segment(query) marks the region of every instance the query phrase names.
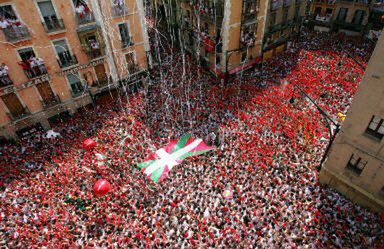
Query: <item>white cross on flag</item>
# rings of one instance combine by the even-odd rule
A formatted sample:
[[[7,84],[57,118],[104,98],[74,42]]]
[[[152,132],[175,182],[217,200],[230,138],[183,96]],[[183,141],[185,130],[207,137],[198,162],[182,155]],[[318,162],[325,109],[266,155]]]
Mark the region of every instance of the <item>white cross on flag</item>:
[[[175,166],[181,163],[185,158],[193,156],[202,154],[214,149],[214,147],[208,146],[200,139],[193,139],[188,133],[181,138],[177,141],[172,142],[163,148],[159,149],[155,153],[151,155],[142,163],[138,165],[149,178],[158,183],[165,179],[169,171]]]

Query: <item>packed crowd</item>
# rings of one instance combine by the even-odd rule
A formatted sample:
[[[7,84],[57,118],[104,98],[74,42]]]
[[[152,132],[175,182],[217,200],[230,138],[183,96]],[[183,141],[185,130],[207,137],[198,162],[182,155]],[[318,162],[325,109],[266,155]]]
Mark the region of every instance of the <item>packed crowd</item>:
[[[307,34],[303,40],[282,54],[265,62],[263,67],[239,74],[227,83],[217,81],[196,65],[188,55],[172,50],[163,49],[160,66],[155,68],[148,89],[128,95],[121,92],[108,104],[81,110],[70,119],[60,123],[53,129],[61,135],[48,139],[41,131],[15,144],[4,145],[0,151],[0,242],[10,247],[36,247],[56,245],[85,247],[108,246],[151,248],[188,247],[212,248],[225,247],[245,247],[280,248],[304,246],[317,248],[328,247],[378,247],[383,244],[384,231],[378,215],[352,203],[333,190],[319,185],[317,168],[330,136],[324,119],[312,105],[293,86],[297,84],[337,121],[337,113],[346,113],[364,72],[342,49],[350,49],[365,66],[372,51],[372,43],[326,34]],[[156,150],[186,133],[191,133],[218,147],[214,151],[185,161],[174,168],[162,183],[156,185],[134,166]],[[106,196],[95,198],[91,187],[100,177],[108,180],[114,188]],[[81,143],[88,138],[93,138],[98,144],[94,151],[83,151]],[[222,193],[226,190],[234,191],[233,200],[224,200]],[[106,158],[104,164],[98,164],[94,153],[104,154]]]

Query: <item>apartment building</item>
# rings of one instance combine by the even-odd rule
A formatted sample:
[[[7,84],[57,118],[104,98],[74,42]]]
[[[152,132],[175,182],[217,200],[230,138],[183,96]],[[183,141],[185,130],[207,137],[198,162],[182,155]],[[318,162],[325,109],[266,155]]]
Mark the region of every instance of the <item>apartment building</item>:
[[[367,67],[365,74],[352,103],[342,127],[331,148],[328,159],[322,167],[319,178],[321,183],[326,184],[334,188],[355,202],[379,212],[384,211],[384,112],[384,100],[383,96],[384,88],[384,64],[382,58],[384,51],[384,37],[382,34]]]
[[[303,0],[271,0],[269,6],[266,24],[266,28],[264,34],[263,47],[264,59],[269,58],[275,54],[280,52],[286,49],[288,41],[294,40],[299,36],[300,30],[302,26],[305,15],[306,15],[307,1]]]
[[[168,1],[156,0],[153,5],[155,22],[159,28],[171,34],[177,44],[180,40],[184,49],[195,56],[205,66],[218,77],[223,77],[240,72],[261,62],[263,58],[268,58],[285,49],[287,41],[297,35],[300,26],[301,18],[305,12],[306,1],[300,0],[279,0],[275,1],[253,0],[196,0]]]
[[[117,87],[138,83],[145,79],[149,60],[149,47],[145,24],[144,13],[142,1],[124,0],[33,0],[29,1],[19,0],[0,0],[0,138],[12,139],[34,129],[49,129],[59,117],[71,115],[79,108],[93,103],[98,96]]]
[[[372,12],[373,2],[374,1],[368,0],[316,0],[312,4],[311,8],[312,20],[312,24],[316,30],[323,31],[330,31],[343,32],[352,35],[358,35],[366,33],[370,28],[368,24],[369,17]]]

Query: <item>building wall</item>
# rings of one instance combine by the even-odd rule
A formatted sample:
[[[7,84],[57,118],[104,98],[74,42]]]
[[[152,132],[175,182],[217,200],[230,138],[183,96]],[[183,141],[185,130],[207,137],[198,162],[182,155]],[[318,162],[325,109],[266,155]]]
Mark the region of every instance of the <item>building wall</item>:
[[[290,1],[284,0],[278,0],[274,1],[270,0],[268,6],[268,13],[267,17],[263,42],[263,48],[264,58],[268,58],[277,53],[285,49],[287,41],[296,37],[301,27],[302,18],[305,16],[307,1],[303,0],[302,1],[294,0]],[[272,26],[271,21],[272,17],[275,13],[276,17],[275,22]],[[285,22],[283,17],[285,11],[288,11],[288,16]],[[298,8],[298,14],[295,19],[296,8]],[[274,4],[281,7],[273,8]]]
[[[373,115],[384,120],[384,101],[383,97],[384,89],[384,65],[381,58],[384,52],[384,38],[383,34],[378,42],[367,68],[362,82],[347,114],[347,117],[339,134],[335,140],[326,163],[320,173],[320,182],[330,185],[362,205],[367,206],[375,210],[384,211],[384,139],[380,139],[366,132]],[[352,154],[367,163],[360,173],[346,167],[350,159]]]
[[[320,30],[325,30],[322,28],[327,27],[326,31],[340,31],[352,35],[357,35],[361,33],[365,32],[369,17],[370,13],[370,3],[365,3],[362,1],[354,1],[356,2],[348,1],[320,0],[317,0],[312,3],[311,7],[311,11],[312,23],[314,21],[315,29]],[[361,10],[365,11],[365,14],[361,24],[356,24],[352,23],[356,10]],[[327,20],[316,19],[317,14],[316,12],[318,8],[321,8],[320,16],[325,16],[327,8],[332,10],[331,19]],[[341,8],[349,9],[346,16],[345,21],[339,21],[338,16]]]
[[[128,11],[118,15],[112,13],[112,0],[100,1],[100,9],[91,5],[97,0],[86,0],[87,4],[94,14],[98,11],[102,13],[103,18],[82,25],[78,24],[77,15],[72,0],[51,0],[58,20],[62,19],[65,27],[54,32],[47,32],[42,24],[44,20],[37,4],[40,0],[29,1],[19,0],[0,0],[0,6],[11,5],[19,20],[29,31],[30,37],[20,40],[10,41],[4,30],[0,32],[0,63],[5,63],[8,67],[9,78],[13,81],[12,85],[0,87],[0,137],[16,138],[16,131],[39,123],[46,129],[51,128],[47,119],[64,111],[72,113],[82,106],[90,104],[94,95],[117,86],[118,82],[109,80],[114,67],[118,70],[118,80],[129,78],[138,72],[127,72],[125,53],[134,52],[139,72],[146,71],[148,66],[146,54],[149,50],[148,39],[144,25],[143,6],[142,1],[130,0],[124,0]],[[29,79],[18,64],[21,59],[17,51],[27,47],[32,47],[36,56],[43,59],[47,73],[41,76]],[[94,58],[85,52],[86,43],[82,45],[80,35],[88,32],[100,34],[100,44],[110,45],[113,55],[111,61],[105,54]],[[54,47],[53,42],[61,39],[65,40],[71,54],[77,59],[77,63],[66,67],[59,67],[58,56]],[[17,95],[21,103],[27,110],[26,114],[16,118],[9,114],[9,110],[1,97],[12,92]],[[36,85],[44,81],[48,81],[54,95],[58,97],[60,102],[49,106],[45,105]],[[118,23],[128,22],[130,35],[135,43],[122,49]],[[85,89],[79,94],[73,94],[66,75],[72,72],[77,72]],[[96,65],[104,65],[107,82],[101,83],[96,74]],[[100,24],[104,24],[107,32],[102,32]],[[89,90],[86,89],[85,85],[89,85]]]

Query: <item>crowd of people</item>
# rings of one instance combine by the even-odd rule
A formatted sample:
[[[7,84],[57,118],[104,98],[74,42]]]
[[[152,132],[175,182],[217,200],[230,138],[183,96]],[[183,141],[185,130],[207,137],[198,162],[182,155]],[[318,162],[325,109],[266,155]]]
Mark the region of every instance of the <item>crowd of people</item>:
[[[3,145],[0,152],[0,243],[9,247],[38,247],[54,245],[84,247],[190,248],[253,247],[272,248],[320,247],[379,247],[383,245],[384,230],[378,215],[351,202],[335,191],[319,184],[317,168],[330,137],[325,120],[312,104],[293,86],[299,86],[337,121],[338,113],[346,114],[364,72],[343,50],[348,50],[365,66],[375,45],[368,41],[342,37],[332,34],[306,33],[301,41],[283,53],[265,62],[262,67],[243,72],[227,82],[219,81],[195,64],[193,58],[177,50],[162,48],[159,64],[151,73],[151,81],[147,89],[131,94],[120,92],[112,100],[94,108],[82,108],[71,118],[59,123],[54,129],[60,136],[49,138],[38,132],[15,143]],[[156,150],[188,133],[201,138],[217,148],[206,154],[192,158],[173,168],[167,178],[159,184],[153,183],[135,166]],[[111,183],[112,191],[103,197],[94,197],[92,186],[101,177]],[[98,145],[92,152],[82,149],[82,140],[93,138]],[[222,197],[225,190],[234,192],[231,201]],[[98,164],[95,152],[105,156],[104,164]]]

